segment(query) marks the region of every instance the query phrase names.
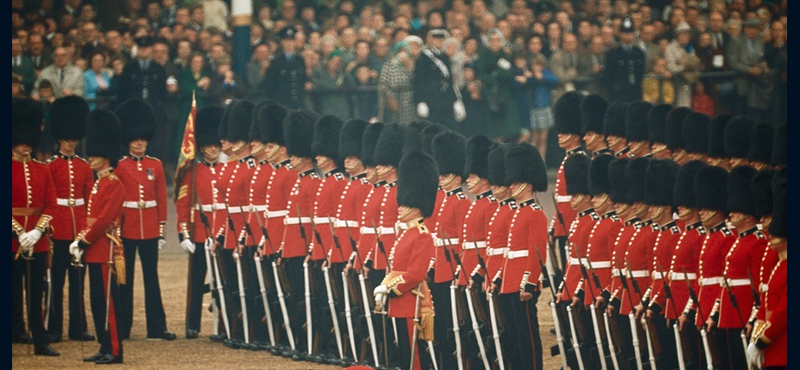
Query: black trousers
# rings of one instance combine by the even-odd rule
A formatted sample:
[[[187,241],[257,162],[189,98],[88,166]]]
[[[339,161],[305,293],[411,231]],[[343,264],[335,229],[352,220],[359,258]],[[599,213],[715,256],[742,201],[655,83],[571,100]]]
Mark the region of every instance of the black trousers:
[[[18,311],[20,317],[22,312],[22,304],[23,278],[25,282],[24,289],[28,302],[26,302],[27,310],[28,328],[30,329],[33,340],[35,346],[41,346],[49,343],[48,334],[44,327],[42,306],[45,287],[46,264],[49,252],[39,252],[32,255],[31,260],[25,260],[21,254],[12,264],[12,294],[19,297],[19,306],[16,310],[12,306],[12,311]],[[12,334],[16,333],[25,334],[24,323],[21,319],[19,322],[12,321]],[[12,318],[16,315],[12,313]]]
[[[382,315],[372,312],[372,320],[375,333],[379,359],[379,363],[383,365],[387,362],[386,355],[388,352],[388,361],[390,365],[394,365],[398,359],[398,353],[394,344],[394,335],[392,323],[390,318],[386,317],[386,329],[384,332],[383,319]],[[376,270],[374,269],[369,272],[368,278],[369,282],[366,286],[368,291],[368,299],[374,304],[374,298],[371,290],[380,285],[386,275],[386,270]],[[384,342],[384,337],[387,340]]]
[[[269,318],[273,321],[273,330],[277,331],[276,321],[274,316],[275,310],[271,303],[276,301],[277,294],[275,294],[272,281],[274,280],[271,264],[267,257],[263,257],[259,263],[264,281],[259,282],[257,266],[254,256],[257,246],[245,247],[244,262],[247,261],[245,265],[248,270],[247,293],[249,311],[252,315],[249,318],[251,325],[251,341],[262,343],[269,343],[269,333],[263,299],[261,293],[261,285],[263,284],[264,290],[270,310],[273,315]]]
[[[430,290],[433,298],[436,315],[434,322],[435,352],[440,369],[445,370],[457,369],[457,359],[455,355],[456,348],[453,327],[450,290],[451,282],[446,282],[430,284]]]
[[[716,330],[721,332],[725,339],[725,346],[721,352],[720,350],[721,357],[727,357],[723,362],[728,362],[728,367],[723,369],[740,369],[748,366],[745,350],[740,336],[742,331],[742,328],[721,329],[717,328]]]
[[[540,293],[534,293],[534,297],[526,302],[520,301],[520,293],[500,294],[501,306],[505,307],[504,311],[510,311],[510,314],[505,316],[506,322],[505,332],[511,332],[509,340],[509,349],[506,360],[512,369],[517,370],[524,369],[543,370],[542,348],[538,320],[536,304]]]
[[[241,300],[239,295],[238,274],[236,266],[236,262],[233,256],[233,249],[217,249],[217,253],[219,253],[221,258],[219,262],[220,268],[225,272],[222,276],[222,281],[224,289],[228,318],[230,325],[231,339],[244,340],[243,322]]]
[[[674,369],[678,368],[677,350],[674,332],[671,324],[661,315],[653,315],[651,321],[656,331],[656,335],[659,341],[661,347],[661,351],[658,357],[658,364],[660,368]]]
[[[100,352],[104,354],[111,354],[117,357],[123,358],[123,339],[116,313],[116,303],[119,297],[119,289],[114,288],[117,284],[115,275],[109,275],[109,268],[107,263],[88,263],[90,290],[90,303],[97,339],[101,346]],[[106,315],[108,315],[107,322],[106,327]],[[106,313],[106,307],[108,307],[108,313]],[[111,289],[108,288],[111,283]]]
[[[50,334],[56,336],[61,336],[63,332],[63,290],[65,282],[65,273],[69,283],[69,295],[68,299],[69,313],[69,329],[68,334],[70,338],[79,338],[87,329],[87,323],[83,304],[86,268],[78,269],[72,266],[72,257],[69,253],[69,246],[72,240],[53,240],[53,251],[51,271],[52,296],[50,310],[50,315],[47,327]]]
[[[411,356],[412,338],[414,326],[413,320],[409,318],[396,318],[398,342],[398,366],[403,369],[408,368],[411,361]],[[428,369],[432,367],[430,355],[427,349],[427,343],[418,339],[414,351],[414,369]]]
[[[195,242],[195,252],[188,257],[191,259],[191,267],[189,279],[189,286],[187,292],[187,298],[188,306],[185,327],[187,331],[192,330],[199,332],[201,327],[202,308],[203,296],[206,291],[205,284],[207,268],[205,254],[205,246],[203,242]],[[210,287],[212,290],[214,287]]]
[[[144,282],[147,337],[156,336],[167,330],[165,314],[162,301],[158,273],[158,239],[149,239],[141,240],[123,239],[126,270],[126,280],[127,284],[119,286],[119,296],[118,315],[120,330],[123,338],[129,338],[133,320],[133,304],[134,298],[133,294],[135,263],[135,257],[138,249]]]
[[[288,314],[292,330],[296,343],[296,351],[303,353],[310,353],[307,347],[307,332],[305,328],[306,320],[305,302],[304,275],[303,263],[305,256],[284,259],[284,271],[290,287],[283,286]]]
[[[27,335],[25,321],[23,311],[24,307],[23,302],[24,291],[23,284],[25,269],[24,262],[20,257],[16,260],[14,259],[15,253],[12,253],[12,280],[11,284],[12,292],[12,311],[11,318],[12,322],[11,326],[12,330],[12,341],[16,340],[24,335]]]

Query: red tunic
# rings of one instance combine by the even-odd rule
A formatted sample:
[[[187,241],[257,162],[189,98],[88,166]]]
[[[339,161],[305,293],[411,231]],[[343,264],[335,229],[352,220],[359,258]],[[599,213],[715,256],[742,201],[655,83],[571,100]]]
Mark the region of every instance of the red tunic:
[[[283,241],[281,246],[282,250],[282,258],[289,258],[307,256],[311,242],[314,237],[311,223],[314,205],[314,200],[321,182],[321,178],[312,168],[304,172],[299,173],[295,184],[291,192],[287,206],[289,214],[284,218],[284,227]],[[299,228],[303,228],[305,235],[305,240]]]
[[[594,223],[589,236],[586,253],[590,262],[595,276],[597,276],[600,283],[600,288],[596,287],[593,280],[590,284],[593,284],[590,290],[586,286],[586,282],[582,282],[581,290],[588,291],[596,296],[599,295],[603,287],[607,287],[610,283],[612,266],[614,265],[611,259],[613,251],[614,242],[623,226],[622,222],[613,210],[600,216],[600,220]],[[584,299],[584,305],[587,306],[592,303],[592,299]]]
[[[388,313],[390,317],[405,318],[414,318],[416,306],[416,295],[409,293],[421,283],[425,281],[428,263],[434,254],[433,238],[423,223],[409,227],[397,241],[396,245],[390,251],[392,259],[390,270],[399,275],[394,279],[400,279],[389,286],[397,296],[390,298],[388,306]]]
[[[564,175],[564,164],[571,155],[578,154],[586,154],[582,151],[578,150],[569,150],[562,161],[557,174],[554,193],[556,200],[556,205],[558,212],[555,213],[551,219],[549,229],[554,237],[563,237],[568,236],[568,228],[572,220],[574,220],[577,212],[573,210],[570,204],[571,196],[566,193],[566,183]],[[559,217],[559,212],[563,220],[563,224]]]
[[[358,261],[359,259],[352,247],[360,238],[359,222],[361,214],[362,207],[372,187],[368,180],[366,180],[366,174],[362,173],[351,177],[344,189],[339,201],[336,215],[335,234],[338,240],[344,256],[348,260]],[[332,263],[337,263],[342,262],[338,253],[332,253],[330,259]]]
[[[430,217],[424,219],[424,223],[427,225],[436,225],[437,221],[438,211],[441,207],[441,205],[444,200],[446,192],[440,187],[439,187],[436,194],[436,198],[433,209],[434,211]]]
[[[235,162],[226,162],[218,172],[218,177],[215,185],[216,197],[221,201],[220,206],[215,212],[213,227],[216,241],[225,236],[228,225],[228,220],[227,205],[224,203],[226,196],[231,174],[232,174],[234,167],[238,164]]]
[[[335,254],[338,260],[343,262],[349,255],[343,254],[347,251],[337,249],[333,239],[332,229],[336,221],[336,213],[345,188],[349,183],[345,174],[338,172],[330,172],[326,173],[316,194],[314,209],[314,224],[316,227],[316,232],[319,233],[322,245],[318,245],[316,237],[311,241],[312,249],[311,260],[315,260],[330,259]]]
[[[713,309],[722,289],[720,283],[724,269],[724,265],[725,257],[736,240],[736,235],[723,223],[709,229],[709,233],[704,242],[700,252],[698,274],[700,287],[698,295],[699,305],[702,310],[703,318],[708,318]],[[696,325],[698,326],[706,324],[700,319],[701,315],[696,315]]]
[[[397,180],[383,186],[387,188],[381,201],[380,207],[381,211],[378,225],[381,229],[378,231],[379,237],[385,250],[380,251],[380,246],[376,242],[372,254],[374,262],[372,268],[378,270],[385,270],[388,266],[387,259],[392,247],[394,246],[396,238],[395,233],[395,228],[398,218],[397,189]]]
[[[177,232],[182,232],[181,224],[190,222],[192,213],[194,213],[194,227],[190,232],[193,242],[198,243],[203,243],[209,235],[207,229],[201,220],[197,206],[199,204],[211,227],[215,224],[215,211],[219,208],[223,207],[217,196],[216,188],[217,174],[222,166],[217,163],[211,163],[203,161],[195,164],[195,175],[196,195],[195,204],[191,204],[192,198],[192,177],[190,172],[186,171],[184,176],[181,181],[176,202],[177,222]]]
[[[480,275],[485,277],[485,273],[479,264],[478,255],[486,264],[486,241],[489,221],[497,209],[498,205],[497,201],[491,194],[491,190],[485,192],[477,195],[475,200],[470,206],[465,216],[460,237],[463,254],[462,263],[465,269],[465,273],[459,275],[459,285],[467,285],[467,274],[471,275]]]
[[[547,251],[547,217],[541,208],[533,199],[520,203],[511,221],[508,237],[508,251],[505,255],[505,260],[502,270],[502,283],[500,293],[505,294],[520,292],[532,285],[538,286],[539,280],[542,272],[536,254],[545,255]]]
[[[587,254],[589,237],[594,226],[600,219],[600,216],[596,214],[592,208],[591,208],[578,213],[570,226],[570,230],[568,239],[569,243],[569,258],[564,278],[559,289],[562,293],[562,301],[571,301],[573,293],[577,290],[579,282],[583,279],[580,263],[586,258]]]
[[[471,203],[460,187],[445,192],[445,197],[438,212],[436,225],[434,229],[435,233],[434,245],[436,245],[434,271],[434,282],[437,283],[452,281],[454,277],[453,273],[458,266],[454,256],[450,255],[449,263],[446,257],[445,248],[449,250],[451,254],[454,253],[461,257],[461,242],[460,237],[465,217]]]
[[[742,322],[746,324],[749,318],[750,310],[754,303],[750,282],[750,276],[754,279],[758,275],[764,251],[768,246],[768,238],[755,227],[738,233],[738,238],[729,251],[725,260],[725,269],[723,275],[727,279],[731,292],[735,297],[741,316],[740,322],[739,314],[733,306],[726,289],[722,289],[720,293],[720,313],[718,327],[723,328],[743,328]],[[753,280],[753,286],[756,286],[757,280]]]
[[[53,218],[50,223],[54,240],[74,240],[79,232],[85,227],[86,219],[86,203],[94,181],[92,171],[87,161],[76,155],[69,156],[62,154],[58,154],[51,157],[47,163],[54,183],[57,203],[53,211]]]
[[[519,207],[515,200],[510,198],[499,202],[497,208],[489,222],[487,234],[487,247],[486,251],[487,259],[486,261],[488,273],[486,281],[487,288],[496,280],[501,279],[502,269],[505,261],[503,255],[508,245],[508,234],[510,229],[511,221]]]
[[[84,261],[88,263],[109,263],[111,242],[105,233],[109,232],[113,235],[117,235],[120,218],[124,212],[122,205],[125,197],[125,189],[121,180],[113,172],[108,171],[96,180],[91,191],[87,208],[87,224],[85,229],[81,231],[81,240],[90,246],[85,250]]]
[[[609,285],[605,288],[610,294],[611,300],[618,300],[622,298],[624,286],[620,277],[625,267],[624,258],[629,243],[632,237],[639,227],[640,221],[637,217],[624,222],[623,226],[619,231],[614,240],[611,260],[612,272],[612,277]]]
[[[389,190],[385,186],[384,180],[374,183],[361,208],[360,221],[360,235],[357,246],[358,252],[363,261],[357,259],[354,267],[360,269],[362,262],[369,267],[373,267],[375,257],[374,252],[376,248],[378,230],[375,229],[380,225],[381,208],[381,204],[385,194]]]
[[[117,177],[122,181],[126,191],[123,205],[122,234],[123,238],[135,240],[154,239],[160,237],[160,224],[167,222],[167,201],[166,182],[162,164],[160,160],[146,155],[142,157],[136,157],[132,155],[127,155],[120,160],[115,172]]]
[[[267,190],[269,185],[269,179],[274,171],[272,166],[265,160],[257,162],[257,166],[253,171],[248,194],[248,202],[247,223],[253,235],[253,239],[256,245],[260,245],[264,238],[261,227],[266,227],[267,194]],[[267,254],[271,254],[271,246],[266,244],[266,240],[263,249],[267,251]],[[275,252],[274,246],[272,252]]]
[[[632,270],[625,273],[628,285],[628,289],[623,289],[623,293],[620,314],[627,315],[633,309],[631,302],[634,306],[640,304],[646,290],[650,285],[651,279],[650,270],[653,258],[653,245],[660,229],[658,225],[649,220],[640,223],[638,228],[632,237],[625,252],[624,258],[620,262]],[[639,294],[636,293],[633,283],[635,281],[639,288]]]
[[[768,326],[763,336],[767,338],[771,343],[764,349],[764,356],[765,360],[761,367],[778,366],[787,366],[787,356],[788,332],[787,328],[788,318],[788,302],[787,295],[788,291],[787,276],[788,265],[785,255],[774,268],[769,281],[764,304],[766,308],[765,313],[766,322]]]
[[[674,248],[669,269],[669,284],[673,299],[675,300],[675,306],[678,311],[677,314],[670,309],[666,309],[666,318],[672,320],[677,320],[683,311],[690,297],[689,289],[686,283],[687,279],[691,285],[693,290],[697,292],[699,288],[697,277],[698,264],[701,248],[707,234],[706,230],[699,221],[691,225],[687,225]],[[663,295],[659,294],[651,303],[660,305],[662,310],[672,305]]]
[[[11,180],[12,192],[12,219],[17,221],[26,232],[34,229],[42,217],[52,218],[56,204],[56,192],[49,168],[45,163],[29,159],[23,162],[12,158]],[[34,246],[34,253],[44,252],[50,249],[47,238],[44,234]],[[16,253],[19,247],[19,242],[17,236],[12,236],[12,252]],[[31,212],[35,215],[22,215]],[[34,213],[32,209],[37,209]]]
[[[273,169],[267,182],[266,197],[267,210],[264,218],[269,236],[269,240],[265,241],[263,252],[266,256],[277,252],[281,245],[284,232],[284,219],[288,213],[288,202],[290,194],[294,185],[297,180],[297,174],[288,167],[289,161],[288,159],[276,164],[272,165]]]
[[[760,302],[763,303],[758,307],[754,307],[757,311],[756,319],[764,321],[765,319],[764,314],[765,310],[760,308],[764,306],[765,293],[766,293],[768,286],[767,287],[772,271],[779,261],[779,254],[771,248],[767,247],[762,258],[759,275],[759,279],[757,287],[759,291]]]
[[[649,308],[662,315],[664,314],[663,309],[673,310],[664,306],[666,299],[666,295],[664,291],[664,280],[669,284],[668,268],[676,246],[683,234],[680,224],[674,220],[664,225],[661,225],[661,230],[658,234],[654,245],[653,258],[651,268],[651,283],[648,296],[651,302]],[[675,310],[682,310],[683,307],[676,306]],[[662,280],[662,274],[664,275]]]
[[[238,243],[244,241],[243,245],[248,246],[254,246],[261,240],[256,240],[252,235],[248,235],[244,226],[248,216],[249,196],[250,185],[252,181],[254,172],[258,167],[256,160],[252,156],[248,156],[238,159],[230,174],[229,182],[225,194],[225,202],[229,219],[227,225],[233,224],[233,229],[227,228],[225,235],[224,249],[235,249]]]

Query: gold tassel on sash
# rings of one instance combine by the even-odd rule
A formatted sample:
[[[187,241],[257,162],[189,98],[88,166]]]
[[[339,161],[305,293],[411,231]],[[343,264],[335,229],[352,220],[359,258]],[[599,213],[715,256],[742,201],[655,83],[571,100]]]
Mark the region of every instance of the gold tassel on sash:
[[[105,235],[110,240],[110,248],[113,248],[113,265],[108,267],[113,268],[113,271],[116,276],[116,281],[118,285],[126,285],[126,271],[124,249],[122,242],[112,231],[106,231]]]

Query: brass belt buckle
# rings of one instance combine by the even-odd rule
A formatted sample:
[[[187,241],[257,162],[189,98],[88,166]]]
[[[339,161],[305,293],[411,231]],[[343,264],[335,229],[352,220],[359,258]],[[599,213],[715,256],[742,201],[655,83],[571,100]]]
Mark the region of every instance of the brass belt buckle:
[[[77,204],[76,203],[75,199],[70,198],[69,200],[68,198],[68,206],[73,207]]]
[[[144,209],[145,207],[145,201],[140,200],[137,204],[139,209]]]

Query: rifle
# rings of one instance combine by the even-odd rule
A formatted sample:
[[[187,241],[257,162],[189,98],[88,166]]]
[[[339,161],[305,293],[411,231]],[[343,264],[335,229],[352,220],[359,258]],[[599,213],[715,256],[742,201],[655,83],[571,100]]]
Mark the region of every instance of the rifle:
[[[313,323],[311,309],[311,290],[310,283],[309,266],[307,261],[304,261],[302,265],[303,266],[304,284],[304,297],[305,305],[307,340],[307,354],[310,355],[313,353]],[[307,238],[302,222],[302,215],[298,204],[297,208],[299,232],[307,252],[307,258],[310,257],[311,253],[310,245]]]
[[[751,315],[748,319],[748,325],[754,325],[757,318],[757,311],[761,304],[760,300],[760,296],[753,283],[752,275],[749,269],[747,269],[748,277],[750,285],[752,296],[753,294],[753,301],[754,303],[751,311]]]
[[[552,299],[550,303],[551,311],[553,318],[558,348],[561,359],[562,369],[566,370],[568,367],[566,358],[567,354],[564,345],[564,339],[561,332],[561,324],[562,322],[558,316],[555,302],[557,298],[556,294],[555,287],[552,283],[549,286],[551,293]],[[539,250],[536,249],[537,258],[541,269],[546,272],[546,267],[541,257]],[[543,274],[543,278],[550,279],[549,274]]]
[[[238,251],[238,247],[233,251],[233,256],[236,261],[237,279],[238,284],[242,319],[245,343],[250,344],[248,310],[246,300],[246,295],[244,281],[244,277],[241,264],[241,255]],[[255,243],[253,236],[246,219],[245,218],[244,212],[240,212],[246,234],[239,239],[239,244],[243,250],[246,240],[248,234]],[[229,223],[232,230],[235,234],[235,230],[232,219],[230,216],[231,213],[229,208],[228,215]],[[238,208],[243,209],[243,206]]]
[[[364,273],[358,274],[361,291],[361,298],[364,309],[364,314],[367,325],[370,343],[374,361],[375,367],[379,367],[379,360],[375,335],[372,319],[370,305],[369,307],[370,301],[368,298]],[[361,257],[355,242],[348,228],[348,237],[352,247],[362,267],[364,266],[364,261]]]
[[[312,223],[312,229],[314,233],[316,241],[320,246],[324,255],[325,260],[325,264],[322,268],[323,276],[326,288],[328,305],[332,319],[335,337],[340,359],[344,359],[344,355],[339,324],[334,302],[334,297],[331,286],[330,275],[329,273],[331,264],[324,247],[320,234],[316,229],[316,225],[313,217],[311,217]],[[334,235],[332,227],[330,223],[330,216],[328,219],[331,227],[332,236]]]
[[[645,316],[640,319],[640,322],[644,330],[648,349],[648,359],[651,366],[651,370],[656,370],[656,360],[655,358],[656,354],[655,350],[657,339],[651,335],[650,325]],[[625,261],[630,280],[636,294],[642,299],[642,295],[637,281],[633,275],[633,271],[626,257]],[[631,307],[633,313],[634,306]]]
[[[576,254],[579,260],[581,272],[586,283],[588,285],[591,296],[590,310],[594,332],[596,347],[598,352],[598,356],[601,367],[602,370],[607,370],[607,365],[605,361],[605,355],[602,343],[601,328],[599,324],[595,302],[595,295],[593,291],[592,282],[589,278],[586,265],[582,262],[585,260],[587,265],[591,266],[591,262],[589,261],[588,256],[582,258],[579,248],[576,247]],[[595,284],[599,287],[599,279],[592,270],[592,274],[594,279]]]
[[[348,336],[350,343],[351,349],[353,352],[353,359],[358,359],[355,348],[355,341],[352,320],[352,312],[350,304],[350,299],[348,286],[349,280],[344,271],[342,273],[343,282],[342,291],[345,308],[345,316],[348,332]],[[335,231],[332,218],[328,216],[329,225],[335,246],[339,252],[340,256],[343,261],[347,261],[344,257],[340,243]],[[344,351],[342,354],[342,359],[344,359]],[[335,321],[337,326],[338,326],[338,322]]]
[[[463,266],[461,263],[460,258],[450,244],[449,239],[445,232],[442,230],[442,235],[445,239],[441,239],[445,245],[445,256],[453,274],[453,280],[450,286],[450,300],[451,312],[453,323],[453,333],[456,346],[456,350],[455,354],[457,362],[458,369],[463,370],[462,350],[462,346],[460,334],[460,323],[459,316],[464,317],[465,315],[458,308],[456,292],[458,285],[457,281],[460,271],[463,271]],[[457,267],[453,271],[453,266],[451,262],[450,253],[457,263]]]
[[[617,267],[620,272],[620,276],[623,287],[623,289],[628,291],[628,295],[623,292],[623,295],[627,295],[631,307],[631,311],[628,315],[629,323],[631,328],[632,338],[632,342],[634,349],[635,358],[637,370],[643,370],[643,365],[640,352],[638,331],[636,326],[635,319],[633,312],[633,307],[635,307],[630,293],[630,289],[628,285],[620,264],[619,261],[619,256],[615,256]],[[636,291],[638,291],[638,284],[635,284]],[[636,282],[634,280],[631,284]],[[631,273],[631,279],[633,279]]]
[[[707,370],[714,370],[714,364],[719,363],[718,352],[716,351],[716,347],[711,347],[708,337],[705,322],[705,318],[702,312],[697,296],[688,279],[685,268],[683,269],[684,279],[687,285],[690,294],[690,298],[697,306],[697,311],[703,324],[700,331],[704,347],[704,351],[707,364]]]
[[[217,309],[217,300],[219,297],[215,298],[213,292],[216,288],[216,281],[213,268],[211,261],[211,245],[213,241],[210,236],[211,234],[211,227],[207,217],[201,209],[199,212],[200,218],[206,232],[207,237],[204,243],[204,252],[209,282],[209,291],[211,294],[211,309],[213,320],[214,335],[219,335],[219,319]]]
[[[609,354],[608,357],[610,357],[615,370],[619,370],[620,369],[615,348],[613,343],[614,339],[620,337],[619,329],[616,325],[616,321],[614,321],[613,327],[609,322],[607,312],[602,312],[604,321],[605,334],[609,350]],[[594,272],[591,261],[589,260],[587,255],[586,265],[594,283],[598,290],[602,293],[603,289],[598,276]],[[592,291],[593,300],[591,305],[594,305],[593,310],[601,310],[601,308],[596,305],[596,297]]]
[[[683,356],[689,356],[690,351],[684,351],[682,347],[687,346],[688,349],[688,342],[684,335],[681,335],[677,321],[673,325],[673,330],[676,342],[676,351],[678,356],[679,370],[686,370],[686,363],[691,362],[691,358],[687,361]],[[666,280],[665,275],[660,263],[657,263],[663,286],[664,292],[669,302],[675,316],[679,316],[674,300],[671,293],[671,289],[668,282]]]
[[[472,326],[472,332],[474,333],[480,356],[486,370],[490,370],[490,366],[486,357],[486,352],[481,332],[481,326],[478,322],[479,318],[483,321],[485,321],[485,316],[481,316],[483,312],[478,313],[474,304],[472,295],[474,291],[468,288],[465,291],[468,309]],[[473,245],[475,245],[475,250],[478,260],[479,266],[484,269],[484,274],[488,274],[483,261],[477,249],[477,245],[473,237]]]
[[[723,273],[723,286],[725,287],[728,297],[731,302],[731,304],[736,311],[737,312],[737,316],[742,326],[742,331],[740,332],[740,336],[744,349],[748,366],[750,362],[747,358],[747,344],[748,346],[746,335],[746,326],[737,302],[736,297],[732,292],[725,273]],[[752,281],[750,281],[751,287],[752,285]]]
[[[564,274],[560,267],[561,265],[557,262],[554,243],[548,243],[548,253],[552,254],[551,259],[551,264],[553,268],[553,273],[557,280],[563,280]],[[555,192],[553,192],[550,199],[552,200],[555,212],[558,220],[561,226],[565,230],[570,229],[567,227],[562,214],[558,208],[558,204],[556,198]],[[553,241],[555,241],[554,232],[554,228],[552,233]]]

